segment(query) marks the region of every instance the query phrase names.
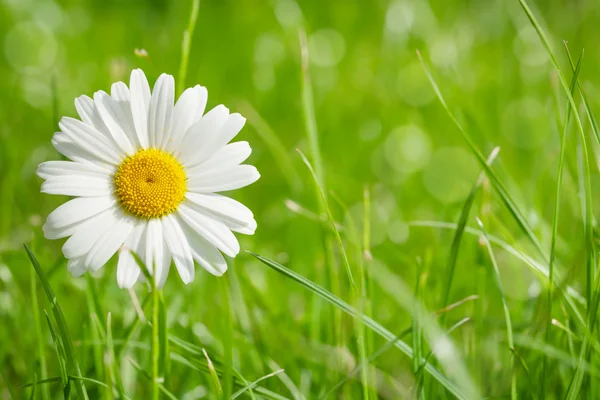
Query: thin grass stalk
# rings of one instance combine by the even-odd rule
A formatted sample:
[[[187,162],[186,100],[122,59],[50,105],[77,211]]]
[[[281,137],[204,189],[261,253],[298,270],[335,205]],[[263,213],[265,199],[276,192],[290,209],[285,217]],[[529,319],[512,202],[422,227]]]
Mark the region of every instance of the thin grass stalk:
[[[493,266],[497,286],[501,297],[506,325],[508,345],[511,353],[512,366],[511,367],[512,371],[511,388],[511,399],[514,400],[518,399],[517,390],[517,372],[516,357],[514,354],[515,349],[514,347],[513,332],[511,319],[509,309],[504,292],[500,272],[490,242],[487,237],[487,232],[486,232],[483,224],[479,218],[476,219],[485,240],[485,244],[491,261]]]
[[[199,6],[200,0],[192,0],[192,8],[190,13],[188,25],[185,31],[184,31],[181,48],[181,59],[177,83],[177,94],[181,95],[184,91],[189,60],[189,57],[192,39],[195,28],[199,10]]]
[[[160,294],[154,279],[151,279],[152,295],[152,339],[151,343],[152,349],[152,373],[151,377],[152,399],[156,400],[160,399],[159,373],[160,347],[159,317],[160,299]]]
[[[558,234],[558,220],[560,208],[560,196],[562,184],[569,123],[572,110],[570,102],[568,103],[562,130],[556,188],[553,214],[549,264],[549,283],[547,297],[547,320],[545,334],[545,341],[549,342],[551,327],[553,302],[554,282],[554,275],[556,252],[556,242]],[[544,355],[542,363],[542,386],[541,397],[545,398],[548,379],[548,372],[547,357]],[[571,94],[573,94],[578,80],[577,78],[580,70],[583,51],[577,63],[577,68],[575,69],[571,83]]]

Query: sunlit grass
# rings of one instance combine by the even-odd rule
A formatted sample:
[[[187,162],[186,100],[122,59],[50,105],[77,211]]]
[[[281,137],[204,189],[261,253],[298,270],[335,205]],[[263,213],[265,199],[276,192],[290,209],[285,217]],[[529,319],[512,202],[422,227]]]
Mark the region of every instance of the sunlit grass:
[[[600,100],[597,71],[600,55],[594,50],[600,4],[513,0],[484,2],[395,0],[377,4],[276,0],[262,3],[181,1],[73,2],[3,0],[0,11],[0,195],[0,399],[119,398],[217,399],[222,398],[278,399],[597,398],[600,373],[598,311],[600,288],[597,247],[600,132],[593,112]],[[198,83],[209,88],[209,109],[222,102],[249,119],[239,138],[251,142],[252,160],[263,176],[255,185],[234,194],[254,211],[259,226],[255,236],[241,238],[242,252],[220,279],[199,270],[195,281],[185,287],[173,272],[162,290],[141,284],[129,291],[117,289],[114,260],[92,276],[73,278],[68,274],[59,241],[44,240],[40,224],[61,200],[40,194],[35,169],[40,162],[57,157],[49,142],[61,115],[74,116],[73,98],[123,79],[136,67],[144,68],[153,81],[162,71],[177,75],[178,91]]]

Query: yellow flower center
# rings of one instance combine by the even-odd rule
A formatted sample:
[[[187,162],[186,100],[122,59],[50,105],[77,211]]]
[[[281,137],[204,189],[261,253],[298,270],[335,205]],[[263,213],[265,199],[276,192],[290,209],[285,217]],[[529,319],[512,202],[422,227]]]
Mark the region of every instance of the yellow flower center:
[[[135,154],[124,159],[114,176],[115,194],[123,208],[135,216],[148,219],[162,217],[175,211],[184,198],[186,191],[186,176],[182,165],[170,154],[158,149],[151,148],[138,150]]]

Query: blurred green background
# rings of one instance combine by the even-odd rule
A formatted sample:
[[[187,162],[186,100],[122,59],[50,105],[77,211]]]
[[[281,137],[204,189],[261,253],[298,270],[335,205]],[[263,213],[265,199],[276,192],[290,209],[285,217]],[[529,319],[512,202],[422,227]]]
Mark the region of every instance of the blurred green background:
[[[497,146],[501,147],[494,167],[545,248],[549,248],[561,127],[567,103],[547,54],[517,0],[438,0],[230,1],[202,0],[192,41],[186,87],[201,84],[209,89],[209,109],[221,103],[249,119],[238,140],[248,140],[255,151],[249,160],[263,175],[257,183],[232,195],[253,209],[259,226],[255,236],[240,238],[243,247],[279,262],[350,302],[352,293],[336,246],[329,259],[322,243],[331,243],[318,216],[319,207],[311,176],[294,149],[302,149],[311,159],[303,114],[299,30],[306,30],[315,108],[327,193],[354,269],[361,262],[367,270],[369,314],[395,334],[411,327],[411,313],[402,309],[369,273],[369,268],[384,268],[414,288],[421,268],[419,295],[430,310],[440,309],[453,230],[422,226],[421,221],[456,222],[480,168],[437,100],[414,50],[420,49],[449,104],[486,156]],[[131,68],[143,68],[152,83],[162,71],[178,77],[183,33],[188,24],[192,2],[159,0],[0,0],[0,370],[0,398],[28,398],[30,391],[19,387],[41,377],[40,351],[44,352],[46,377],[60,376],[57,358],[42,310],[50,307],[38,283],[36,304],[30,288],[37,279],[21,244],[29,244],[45,270],[65,312],[84,376],[105,382],[103,346],[95,325],[111,314],[116,347],[136,318],[129,292],[117,289],[114,260],[93,277],[70,278],[61,251],[62,241],[45,241],[41,229],[45,216],[66,199],[39,193],[38,163],[59,157],[49,142],[61,116],[75,116],[74,99],[128,79]],[[286,398],[318,398],[342,379],[360,362],[354,322],[300,286],[242,251],[222,280],[202,272],[186,287],[173,271],[164,289],[170,334],[203,348],[217,361],[233,348],[233,366],[250,382],[280,367],[286,371],[260,384]],[[471,318],[451,335],[483,396],[496,398],[510,395],[512,360],[507,346],[502,304],[487,251],[477,236],[467,233],[462,241],[450,303],[475,295],[479,297],[444,314],[444,329],[467,317]],[[516,335],[523,336],[518,348],[518,390],[525,398],[538,394],[543,352],[539,350],[546,322],[543,312],[546,282],[515,256],[494,247]],[[561,42],[566,39],[575,58],[587,46],[580,78],[594,110],[600,99],[597,44],[600,7],[598,1],[543,0],[530,4],[549,36],[568,78],[572,75]],[[557,246],[558,265],[568,283],[583,294],[585,271],[577,132],[570,132]],[[387,350],[372,363],[369,394],[363,394],[358,374],[330,398],[410,398],[416,395],[412,361],[396,349]],[[482,219],[487,231],[531,257],[542,262],[486,181],[467,222],[476,229],[475,215]],[[209,375],[173,361],[165,386],[179,399],[216,398]],[[552,358],[548,398],[563,396],[573,375],[577,352],[569,347],[570,335],[559,329],[551,330],[551,345],[565,357]],[[124,359],[120,363],[126,391],[132,399],[148,397],[148,381]],[[149,329],[145,324],[133,333],[133,344],[123,354],[149,366]],[[370,195],[370,247],[363,244],[365,191]],[[445,398],[444,389],[425,374],[425,394],[432,398]],[[36,396],[62,397],[60,383],[37,389]],[[600,188],[595,145],[591,147],[593,188]],[[368,335],[367,354],[373,354],[386,340]],[[568,327],[570,316],[557,305],[553,317]],[[101,386],[86,384],[92,399],[106,396]],[[34,312],[40,317],[42,340],[36,335]],[[141,283],[135,288],[140,300],[148,294]],[[200,355],[193,362],[206,363]]]

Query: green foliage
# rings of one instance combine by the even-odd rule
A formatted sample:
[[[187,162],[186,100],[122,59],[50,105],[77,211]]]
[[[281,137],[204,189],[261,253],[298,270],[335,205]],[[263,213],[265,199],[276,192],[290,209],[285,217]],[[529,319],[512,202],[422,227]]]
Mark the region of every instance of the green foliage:
[[[318,1],[0,0],[0,307],[0,399],[238,398],[243,399],[549,398],[599,398],[600,344],[597,316],[600,299],[600,270],[597,265],[600,132],[593,111],[600,106],[599,53],[595,51],[600,2],[461,0]],[[259,224],[255,236],[240,237],[242,251],[221,279],[197,269],[195,282],[183,286],[174,269],[161,292],[141,283],[129,291],[117,288],[115,259],[89,277],[71,278],[61,251],[62,241],[45,240],[41,227],[47,215],[66,199],[42,194],[35,172],[38,163],[59,157],[49,142],[61,116],[76,116],[73,99],[128,79],[131,68],[143,68],[152,82],[164,71],[177,77],[177,92],[197,84],[208,87],[210,108],[222,103],[249,119],[238,139],[250,141],[253,151],[250,161],[263,175],[256,184],[231,194],[252,209]]]

